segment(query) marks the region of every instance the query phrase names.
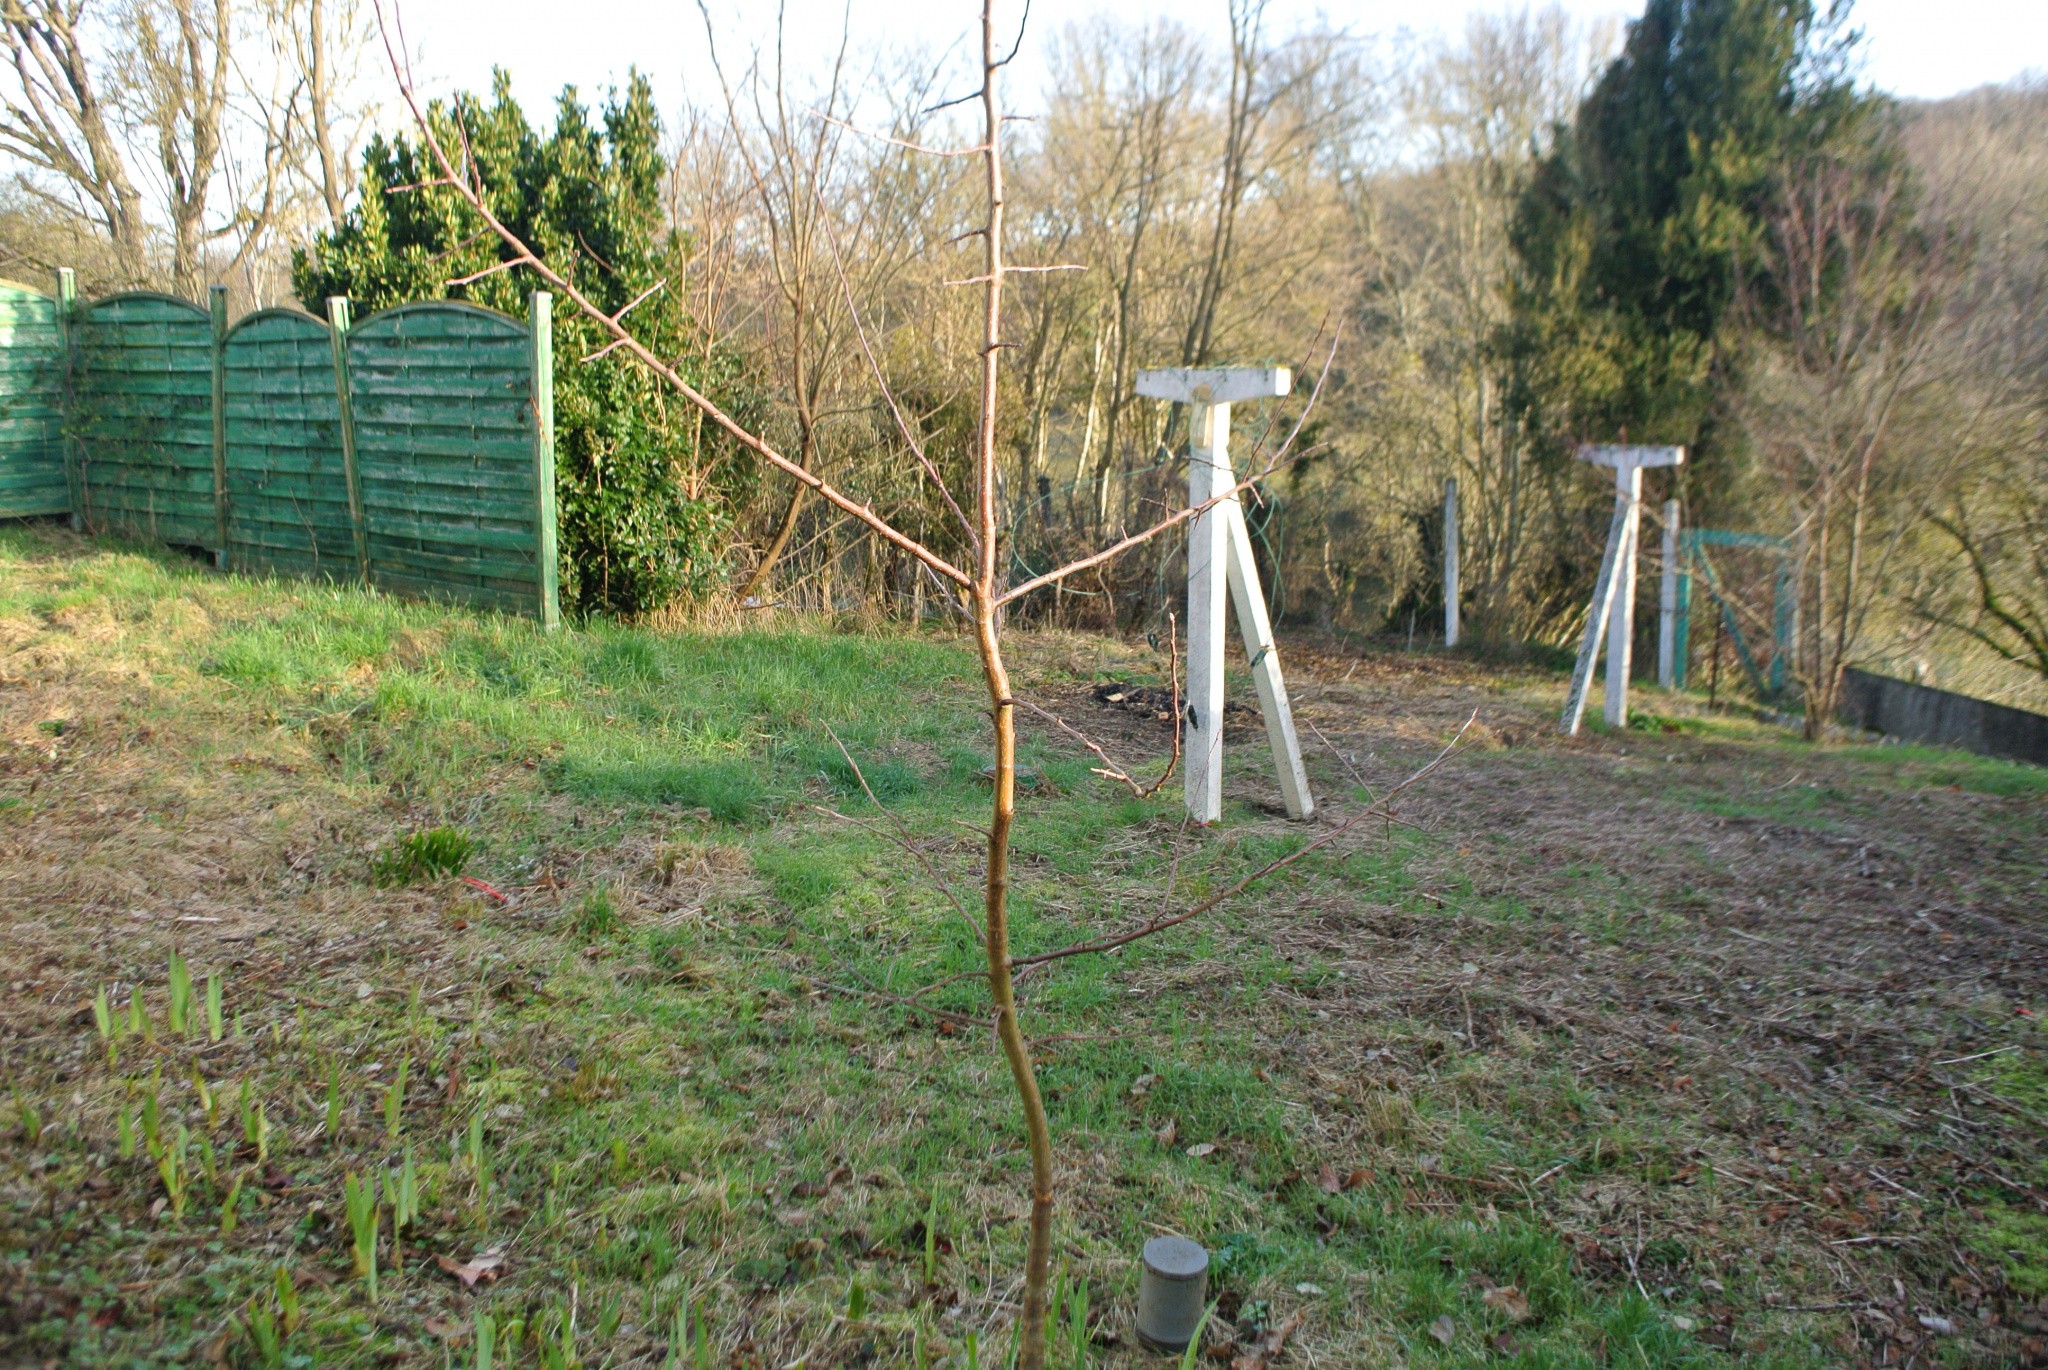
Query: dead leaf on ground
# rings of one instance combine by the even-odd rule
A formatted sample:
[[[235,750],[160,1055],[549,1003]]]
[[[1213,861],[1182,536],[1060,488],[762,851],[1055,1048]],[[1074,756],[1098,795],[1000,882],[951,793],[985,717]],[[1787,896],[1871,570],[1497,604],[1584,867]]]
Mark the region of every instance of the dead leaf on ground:
[[[1519,1323],[1527,1321],[1532,1315],[1528,1299],[1515,1285],[1487,1289],[1482,1296],[1483,1305],[1509,1318],[1512,1322]]]
[[[1145,1073],[1136,1078],[1129,1091],[1130,1095],[1135,1098],[1141,1098],[1146,1095],[1159,1078],[1155,1073]]]
[[[466,1262],[459,1262],[444,1254],[437,1254],[435,1260],[440,1269],[458,1279],[465,1288],[473,1288],[480,1282],[491,1282],[500,1277],[505,1260],[505,1252],[500,1248],[493,1248],[479,1253]]]
[[[854,1174],[850,1166],[842,1164],[836,1167],[821,1180],[799,1182],[790,1190],[792,1197],[819,1198],[830,1194],[837,1185],[851,1179]]]
[[[1455,1336],[1455,1326],[1449,1315],[1440,1315],[1429,1328],[1430,1335],[1445,1347],[1450,1346]]]
[[[1157,1131],[1155,1135],[1161,1145],[1170,1148],[1176,1144],[1178,1136],[1177,1120],[1170,1118]]]
[[[1190,1146],[1185,1150],[1188,1156],[1198,1158],[1205,1157],[1215,1152],[1218,1148],[1216,1144],[1211,1142],[1201,1142]]]

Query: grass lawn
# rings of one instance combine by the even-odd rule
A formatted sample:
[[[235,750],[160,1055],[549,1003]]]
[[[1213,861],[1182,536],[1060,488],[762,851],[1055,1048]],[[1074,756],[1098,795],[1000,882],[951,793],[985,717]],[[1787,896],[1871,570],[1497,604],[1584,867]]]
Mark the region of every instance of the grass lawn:
[[[1024,1140],[977,982],[978,934],[926,867],[974,909],[988,754],[972,650],[948,632],[562,630],[323,586],[230,579],[177,559],[20,527],[0,533],[0,1064],[0,1361],[86,1365],[1001,1366],[1009,1351],[1026,1216]],[[1399,821],[1364,825],[1204,918],[1116,953],[1054,962],[1020,984],[1059,1147],[1060,1366],[1169,1365],[1133,1343],[1134,1253],[1154,1233],[1186,1233],[1212,1250],[1212,1365],[1600,1365],[2029,1364],[2048,1356],[2048,772],[1915,748],[1812,745],[1653,690],[1632,730],[1563,742],[1549,732],[1564,684],[1555,672],[1305,643],[1288,654],[1325,815],[1311,827],[1279,820],[1257,720],[1235,729],[1225,822],[1188,829],[1172,786],[1144,801],[1091,773],[1092,757],[1055,731],[1027,727],[1014,925],[1019,955],[1125,927],[1224,887],[1384,795],[1476,716],[1464,750],[1400,798]],[[1156,775],[1165,725],[1097,704],[1093,681],[1163,683],[1168,663],[1145,643],[1050,633],[1017,636],[1020,687]]]

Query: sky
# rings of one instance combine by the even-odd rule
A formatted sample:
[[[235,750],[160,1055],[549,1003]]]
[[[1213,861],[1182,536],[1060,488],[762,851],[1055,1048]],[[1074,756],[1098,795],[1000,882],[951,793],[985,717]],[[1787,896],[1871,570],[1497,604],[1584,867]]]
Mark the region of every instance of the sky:
[[[432,93],[486,86],[492,65],[504,65],[513,73],[515,93],[529,110],[545,109],[564,84],[573,83],[594,98],[636,64],[652,78],[664,110],[676,109],[687,91],[714,96],[703,22],[694,0],[399,0],[408,45],[416,55],[421,84]],[[1853,22],[1865,32],[1865,75],[1872,85],[1906,97],[1937,98],[2048,67],[2048,0],[1858,0]],[[819,61],[835,46],[845,16],[856,46],[886,49],[912,45],[958,52],[965,59],[979,7],[970,0],[785,0],[792,51]],[[1456,32],[1470,13],[1511,8],[1507,0],[1486,4],[1468,0],[1271,0],[1268,22],[1274,32],[1321,17],[1362,34]],[[1033,0],[1029,32],[1015,70],[1022,92],[1042,87],[1045,39],[1069,22],[1108,8],[1129,19],[1168,15],[1220,35],[1228,30],[1226,0]],[[769,0],[708,0],[723,56],[729,67],[742,64],[750,50],[773,40],[775,8]],[[1627,16],[1640,10],[1607,0],[1562,0],[1564,9],[1583,20]],[[998,14],[1014,26],[1022,0],[999,0]],[[1033,103],[1019,93],[1010,102],[1019,109]]]

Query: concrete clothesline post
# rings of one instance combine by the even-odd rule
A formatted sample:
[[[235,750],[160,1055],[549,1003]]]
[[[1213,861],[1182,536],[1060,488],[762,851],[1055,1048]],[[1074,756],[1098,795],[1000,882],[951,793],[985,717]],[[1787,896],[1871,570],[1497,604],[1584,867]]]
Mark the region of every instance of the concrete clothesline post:
[[[1606,671],[1604,681],[1604,720],[1609,728],[1626,727],[1628,695],[1633,665],[1633,631],[1641,510],[1642,474],[1640,465],[1616,466],[1616,497],[1618,506],[1625,506],[1625,518],[1614,590],[1611,596],[1606,638]]]
[[[1457,482],[1455,478],[1446,478],[1444,488],[1443,535],[1444,636],[1446,648],[1457,647],[1460,637],[1460,529]]]
[[[1625,727],[1633,640],[1634,596],[1643,468],[1677,466],[1685,460],[1683,447],[1589,446],[1579,448],[1579,458],[1614,468],[1616,481],[1615,508],[1586,629],[1560,724],[1563,733],[1575,736],[1581,723],[1592,674],[1603,636],[1606,641],[1605,719],[1609,727]]]
[[[1222,499],[1189,522],[1187,678],[1183,752],[1184,795],[1188,811],[1198,822],[1211,823],[1221,818],[1225,618],[1226,601],[1235,612],[1263,712],[1286,811],[1295,820],[1310,818],[1314,809],[1242,506],[1235,496]],[[1292,387],[1288,368],[1179,369],[1139,371],[1136,388],[1139,395],[1191,405],[1189,481],[1190,507],[1205,505],[1236,485],[1227,446],[1232,402],[1287,395]]]

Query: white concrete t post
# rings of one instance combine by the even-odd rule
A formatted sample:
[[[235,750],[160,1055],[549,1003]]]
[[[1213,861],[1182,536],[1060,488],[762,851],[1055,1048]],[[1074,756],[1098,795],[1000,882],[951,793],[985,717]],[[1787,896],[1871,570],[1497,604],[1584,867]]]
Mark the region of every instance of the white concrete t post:
[[[1186,808],[1201,823],[1221,818],[1222,732],[1225,705],[1224,644],[1229,533],[1226,510],[1234,501],[1215,505],[1191,521],[1188,546],[1187,689],[1183,767]],[[1192,402],[1190,418],[1189,506],[1201,506],[1235,484],[1228,454],[1229,403]]]
[[[1580,458],[1616,469],[1616,504],[1587,626],[1560,726],[1567,735],[1576,734],[1582,718],[1590,681],[1603,636],[1607,646],[1605,719],[1610,727],[1625,727],[1633,629],[1634,587],[1643,467],[1676,466],[1684,461],[1683,447],[1581,446]]]
[[[1616,506],[1625,510],[1616,587],[1611,600],[1606,644],[1605,721],[1611,729],[1626,726],[1629,683],[1632,669],[1633,627],[1642,484],[1641,465],[1616,467]]]
[[[1314,810],[1242,507],[1235,495],[1223,496],[1237,484],[1227,449],[1231,402],[1289,394],[1292,374],[1285,368],[1157,369],[1138,372],[1138,394],[1191,405],[1190,507],[1217,502],[1189,521],[1187,711],[1183,743],[1185,800],[1190,814],[1201,823],[1216,822],[1221,816],[1222,729],[1225,704],[1224,673],[1225,606],[1234,607],[1259,696],[1287,812],[1294,819],[1308,818]]]

